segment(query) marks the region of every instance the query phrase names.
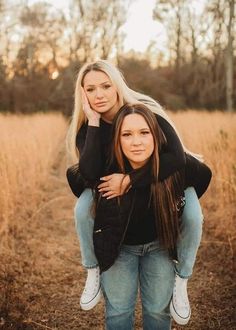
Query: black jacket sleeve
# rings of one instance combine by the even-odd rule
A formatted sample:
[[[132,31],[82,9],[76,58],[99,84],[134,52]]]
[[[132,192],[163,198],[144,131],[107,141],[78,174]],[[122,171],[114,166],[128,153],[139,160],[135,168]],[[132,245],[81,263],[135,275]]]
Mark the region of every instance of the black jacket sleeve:
[[[185,179],[185,188],[191,186],[195,188],[198,198],[199,198],[204,194],[208,187],[210,183],[212,177],[212,173],[210,169],[206,164],[201,162],[194,157],[188,154],[186,154],[186,158]]]
[[[69,186],[74,195],[79,198],[82,193],[87,186],[86,187],[86,183],[83,179],[79,171],[79,167],[78,163],[68,168],[66,172],[66,175]]]
[[[81,175],[86,182],[94,182],[99,179],[102,174],[103,168],[101,150],[100,127],[91,126],[82,126],[81,130],[77,133],[76,144],[80,152],[79,169]]]
[[[177,171],[181,169],[185,166],[185,154],[181,143],[174,129],[162,116],[156,115],[157,121],[163,132],[166,138],[167,142],[164,151],[160,153],[160,161],[159,174],[158,181],[163,181],[164,180]],[[135,187],[143,186],[149,184],[153,181],[153,177],[151,171],[143,171],[136,170],[129,173],[131,181],[132,186]]]
[[[99,177],[101,165],[100,140],[99,127],[94,127],[83,124],[76,136],[76,146],[80,153],[80,159],[79,163],[75,164],[67,169],[66,174],[67,180],[71,190],[76,197],[80,197],[85,188],[93,188],[97,183]]]
[[[167,140],[167,144],[164,152],[160,154],[160,161],[159,178],[160,182],[164,180],[172,174],[181,169],[185,166],[185,154],[181,143],[173,127],[162,117],[157,115],[157,120]]]

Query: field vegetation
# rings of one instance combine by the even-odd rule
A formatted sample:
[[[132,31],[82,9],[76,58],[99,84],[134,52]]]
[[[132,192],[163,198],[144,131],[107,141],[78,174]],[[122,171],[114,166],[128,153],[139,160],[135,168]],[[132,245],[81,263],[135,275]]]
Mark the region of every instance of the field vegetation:
[[[73,223],[73,207],[75,199],[69,190],[65,177],[66,164],[65,137],[68,122],[61,114],[39,114],[30,115],[0,115],[0,183],[1,187],[0,202],[0,255],[1,259],[0,270],[0,329],[52,329],[57,330],[90,329],[103,329],[103,304],[101,303],[91,312],[82,312],[79,307],[79,298],[84,284],[85,274],[80,264],[79,246]],[[234,288],[233,275],[233,259],[235,235],[236,201],[236,115],[219,112],[199,112],[190,110],[182,112],[169,113],[175,123],[186,146],[192,151],[204,155],[205,162],[209,165],[213,173],[211,185],[201,201],[205,218],[203,239],[198,256],[194,274],[189,284],[189,291],[192,308],[192,319],[186,328],[192,330],[223,329],[234,330],[233,316],[234,304],[232,297]],[[140,307],[138,307],[136,328],[141,329]],[[172,329],[182,329],[174,324]]]

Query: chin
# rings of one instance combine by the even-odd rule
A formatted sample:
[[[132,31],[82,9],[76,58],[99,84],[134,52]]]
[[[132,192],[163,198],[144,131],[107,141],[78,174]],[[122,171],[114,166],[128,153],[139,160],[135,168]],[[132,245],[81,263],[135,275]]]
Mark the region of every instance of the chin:
[[[102,114],[108,112],[110,109],[103,108],[99,108],[99,109],[94,110],[98,113]]]
[[[139,163],[141,163],[146,162],[146,158],[142,158],[138,156],[132,159],[130,157],[130,160],[138,164]]]
[[[133,163],[133,168],[135,165],[135,168],[139,168],[143,166],[147,163],[147,160],[145,159],[135,159],[131,160],[131,159],[129,160],[132,165]]]

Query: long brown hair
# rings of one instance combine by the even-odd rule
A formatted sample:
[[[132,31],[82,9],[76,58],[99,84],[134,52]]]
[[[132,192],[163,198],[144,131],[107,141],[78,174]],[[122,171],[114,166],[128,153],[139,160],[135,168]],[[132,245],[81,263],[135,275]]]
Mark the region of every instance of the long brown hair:
[[[159,167],[159,154],[166,143],[166,138],[158,123],[156,118],[152,111],[148,109],[145,105],[139,104],[125,104],[117,113],[113,121],[112,131],[111,162],[112,163],[116,162],[121,172],[125,174],[125,161],[126,159],[121,147],[120,141],[121,127],[125,117],[130,114],[140,114],[145,120],[149,127],[154,140],[154,151],[150,158],[152,173],[154,181],[151,185],[151,193],[150,197],[152,201],[156,222],[156,226],[159,240],[163,247],[167,248],[171,251],[175,251],[179,232],[179,223],[177,205],[177,198],[179,197],[180,185],[180,177],[179,173],[174,174],[162,182],[158,181]]]

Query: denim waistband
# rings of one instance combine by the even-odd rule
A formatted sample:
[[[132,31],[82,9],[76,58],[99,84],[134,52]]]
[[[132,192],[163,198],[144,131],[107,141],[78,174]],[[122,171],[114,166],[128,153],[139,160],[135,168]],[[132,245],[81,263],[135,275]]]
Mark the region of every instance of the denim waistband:
[[[127,245],[123,244],[121,248],[121,250],[123,250],[130,253],[141,256],[145,254],[146,253],[151,252],[155,250],[163,250],[163,247],[161,247],[159,241],[157,240],[151,242],[139,245]]]

